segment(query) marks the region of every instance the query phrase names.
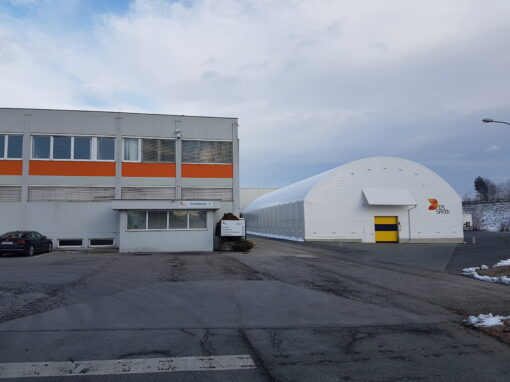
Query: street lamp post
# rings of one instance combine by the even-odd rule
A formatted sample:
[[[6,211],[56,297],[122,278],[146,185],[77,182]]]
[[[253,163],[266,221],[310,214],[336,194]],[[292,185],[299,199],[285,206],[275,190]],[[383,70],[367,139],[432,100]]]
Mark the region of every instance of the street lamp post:
[[[484,118],[482,121],[485,123],[500,123],[510,125],[510,123],[509,122],[501,121],[497,121],[493,119],[489,118]]]

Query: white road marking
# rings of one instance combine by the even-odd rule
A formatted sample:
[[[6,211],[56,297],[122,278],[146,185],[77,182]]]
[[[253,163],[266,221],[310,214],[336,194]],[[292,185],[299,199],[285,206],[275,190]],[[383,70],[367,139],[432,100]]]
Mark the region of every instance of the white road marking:
[[[167,358],[129,359],[107,360],[48,362],[1,363],[0,364],[0,379],[28,377],[52,377],[94,375],[134,374],[149,373],[158,373],[192,371],[247,370],[257,368],[252,359],[249,355],[227,355],[225,356],[183,357]]]

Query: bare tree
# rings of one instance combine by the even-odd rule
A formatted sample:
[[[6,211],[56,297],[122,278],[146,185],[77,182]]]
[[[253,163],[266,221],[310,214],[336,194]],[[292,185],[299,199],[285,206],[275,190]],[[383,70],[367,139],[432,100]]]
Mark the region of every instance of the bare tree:
[[[510,180],[499,184],[498,185],[498,198],[501,200],[505,200],[510,201]]]
[[[473,230],[476,231],[482,231],[485,229],[486,219],[484,215],[483,210],[484,207],[481,205],[475,205],[474,209],[471,211],[473,224]]]
[[[485,183],[487,187],[487,201],[493,201],[497,200],[498,196],[498,187],[494,182],[487,178],[484,178]]]

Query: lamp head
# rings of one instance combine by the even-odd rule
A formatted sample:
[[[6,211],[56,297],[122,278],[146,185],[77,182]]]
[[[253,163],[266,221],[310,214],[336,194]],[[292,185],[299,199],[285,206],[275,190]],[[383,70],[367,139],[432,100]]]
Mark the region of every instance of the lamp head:
[[[494,122],[494,120],[490,118],[484,118],[482,121],[485,123],[489,123]]]

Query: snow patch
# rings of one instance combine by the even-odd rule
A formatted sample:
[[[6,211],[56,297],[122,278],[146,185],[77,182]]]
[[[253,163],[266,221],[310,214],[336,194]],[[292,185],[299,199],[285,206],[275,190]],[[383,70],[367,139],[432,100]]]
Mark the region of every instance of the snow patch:
[[[501,276],[493,277],[485,275],[481,275],[477,273],[478,270],[483,269],[488,269],[488,267],[484,265],[477,267],[464,268],[461,273],[465,276],[471,277],[480,280],[494,283],[498,283],[506,285],[510,285],[510,277],[506,276]],[[495,266],[510,265],[510,264],[505,263],[510,260],[499,261]],[[502,265],[497,265],[502,263]]]
[[[510,259],[506,259],[508,260],[502,260],[498,262],[498,263],[493,266],[495,267],[506,266],[510,266]]]
[[[502,326],[504,325],[503,320],[510,319],[510,316],[502,316],[496,315],[494,316],[490,313],[486,315],[484,314],[480,314],[477,316],[471,316],[466,319],[465,322],[476,327],[485,327]]]

